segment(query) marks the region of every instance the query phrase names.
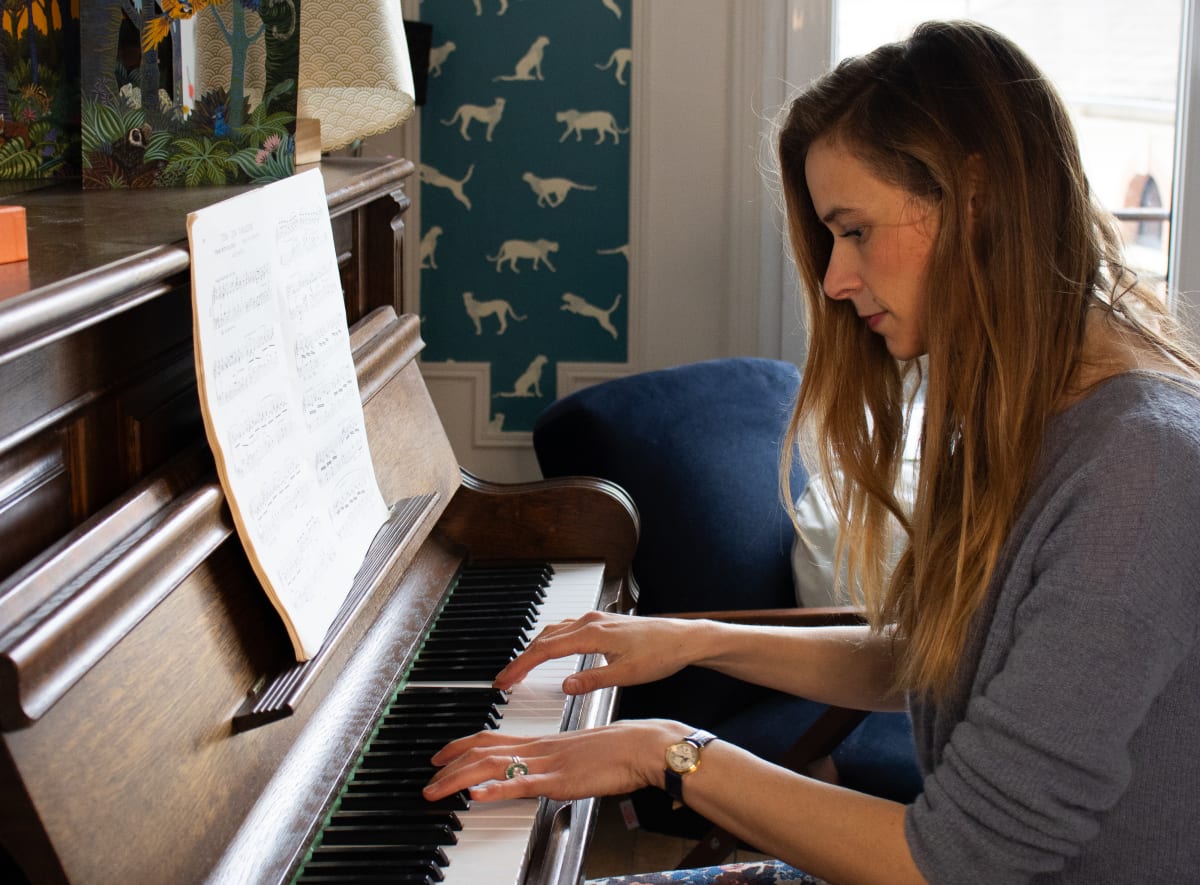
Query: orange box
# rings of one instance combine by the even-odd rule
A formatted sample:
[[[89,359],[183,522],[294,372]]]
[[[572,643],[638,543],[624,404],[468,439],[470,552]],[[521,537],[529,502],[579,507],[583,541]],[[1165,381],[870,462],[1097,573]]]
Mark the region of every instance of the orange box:
[[[26,212],[25,207],[21,206],[0,205],[0,264],[28,260]]]

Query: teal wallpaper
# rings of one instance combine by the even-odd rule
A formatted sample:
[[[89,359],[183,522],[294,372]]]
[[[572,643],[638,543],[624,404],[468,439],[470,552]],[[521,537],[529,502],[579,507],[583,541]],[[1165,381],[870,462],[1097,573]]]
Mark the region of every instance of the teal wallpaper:
[[[419,17],[433,26],[427,101],[421,112],[421,261],[420,310],[426,342],[423,361],[487,362],[491,367],[489,426],[505,432],[531,430],[537,414],[553,400],[558,362],[626,362],[628,357],[628,278],[630,139],[630,0],[422,0]]]

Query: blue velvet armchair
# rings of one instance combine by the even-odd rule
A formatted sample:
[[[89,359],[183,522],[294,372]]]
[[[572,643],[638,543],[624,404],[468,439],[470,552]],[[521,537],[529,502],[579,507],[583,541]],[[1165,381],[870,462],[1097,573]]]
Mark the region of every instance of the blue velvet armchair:
[[[756,358],[729,358],[643,373],[591,386],[553,403],[537,420],[532,438],[540,467],[546,478],[584,474],[614,481],[629,493],[640,511],[641,535],[633,566],[639,615],[711,615],[749,623],[851,623],[858,616],[850,609],[798,610],[790,563],[794,531],[779,490],[778,469],[782,441],[799,382],[798,370],[790,363]],[[663,681],[622,690],[619,712],[624,717],[665,716],[706,729],[765,758],[797,767],[831,751],[843,785],[906,802],[921,789],[908,718],[903,714],[853,714],[747,684],[707,670],[690,668]],[[651,789],[633,796],[642,827],[712,841],[708,822],[686,808],[674,812],[665,794]],[[792,478],[792,490],[799,495],[807,479],[798,463]],[[721,860],[720,851],[688,858],[693,865]],[[722,850],[735,846],[726,833]]]

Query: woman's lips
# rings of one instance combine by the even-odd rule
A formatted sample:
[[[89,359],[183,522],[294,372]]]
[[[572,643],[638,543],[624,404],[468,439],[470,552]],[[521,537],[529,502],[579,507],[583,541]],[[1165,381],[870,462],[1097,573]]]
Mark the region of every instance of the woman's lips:
[[[884,312],[880,312],[865,317],[865,320],[870,329],[874,330],[882,320],[884,316]]]

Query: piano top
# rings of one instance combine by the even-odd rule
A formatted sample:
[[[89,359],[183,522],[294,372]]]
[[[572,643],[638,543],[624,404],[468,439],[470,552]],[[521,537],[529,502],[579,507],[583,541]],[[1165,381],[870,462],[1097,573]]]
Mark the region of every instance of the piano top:
[[[122,266],[135,259],[139,261],[174,261],[175,270],[187,270],[186,214],[257,187],[253,185],[210,187],[97,190],[82,190],[77,182],[0,182],[0,203],[26,206],[30,258],[27,262],[0,264],[0,335],[5,331],[6,301],[45,289],[52,292],[78,275],[95,273],[110,265]],[[382,160],[371,158],[324,158],[320,164],[298,166],[297,172],[319,167],[325,180],[331,211],[343,211],[379,189],[380,183],[397,182],[412,172],[412,161],[400,159]],[[6,350],[1,336],[0,355]]]

